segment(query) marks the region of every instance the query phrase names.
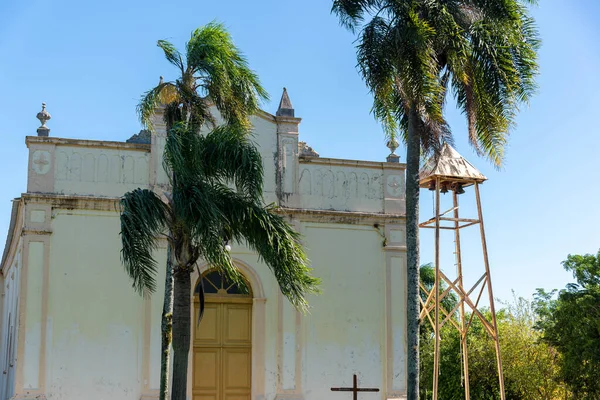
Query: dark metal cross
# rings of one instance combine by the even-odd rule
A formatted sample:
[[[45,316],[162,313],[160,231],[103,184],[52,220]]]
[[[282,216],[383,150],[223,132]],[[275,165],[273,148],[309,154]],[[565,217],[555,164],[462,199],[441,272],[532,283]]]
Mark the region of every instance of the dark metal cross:
[[[353,387],[340,387],[336,388],[332,386],[331,391],[338,391],[353,392],[353,400],[357,400],[358,394],[358,392],[379,392],[379,388],[359,388],[357,382],[357,377],[355,373],[353,376]]]

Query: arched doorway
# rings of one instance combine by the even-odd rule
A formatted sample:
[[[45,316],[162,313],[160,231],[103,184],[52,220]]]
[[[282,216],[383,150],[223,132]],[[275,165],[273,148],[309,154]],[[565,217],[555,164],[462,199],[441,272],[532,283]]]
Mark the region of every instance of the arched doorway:
[[[217,271],[209,270],[198,280],[194,293],[194,314],[197,319],[199,308],[199,295],[200,285],[204,285],[205,301],[204,315],[199,325],[195,323],[193,341],[193,383],[192,388],[193,400],[251,400],[252,354],[252,295],[250,285],[242,286],[230,282]]]

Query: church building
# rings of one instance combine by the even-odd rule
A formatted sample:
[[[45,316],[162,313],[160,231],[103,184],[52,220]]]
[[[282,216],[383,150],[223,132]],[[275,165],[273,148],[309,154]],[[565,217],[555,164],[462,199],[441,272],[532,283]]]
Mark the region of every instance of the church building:
[[[296,311],[281,294],[267,266],[248,248],[232,245],[231,256],[249,284],[249,294],[243,294],[214,275],[210,266],[201,262],[191,281],[197,285],[205,278],[206,312],[200,324],[193,323],[187,389],[189,400],[351,400],[352,392],[332,391],[331,387],[366,387],[380,390],[357,394],[361,400],[403,399],[406,395],[406,322],[405,167],[393,152],[385,162],[324,158],[301,140],[299,122],[285,89],[276,115],[263,111],[252,117],[254,139],[263,157],[265,204],[275,203],[301,235],[315,276],[321,278],[321,294],[309,296],[310,312],[305,315]],[[155,116],[155,133],[142,132],[123,142],[52,137],[46,123],[50,116],[44,107],[37,117],[43,122],[36,135],[24,138],[29,152],[27,191],[13,200],[10,225],[0,267],[0,400],[19,399],[78,400],[158,400],[160,365],[160,329],[163,298],[164,269],[159,269],[157,292],[145,298],[136,293],[120,259],[119,197],[141,186],[162,193],[169,181],[161,163],[166,132],[160,111]],[[158,247],[155,257],[159,266],[166,263],[166,240]],[[194,287],[190,296],[196,299],[192,321],[197,321],[197,297]]]

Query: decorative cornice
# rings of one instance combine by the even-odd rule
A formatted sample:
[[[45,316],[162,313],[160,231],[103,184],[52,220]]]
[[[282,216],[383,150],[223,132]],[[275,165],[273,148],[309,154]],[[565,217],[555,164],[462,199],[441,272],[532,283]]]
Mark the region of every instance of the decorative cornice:
[[[402,163],[393,163],[369,161],[355,160],[344,159],[326,158],[318,157],[320,158],[311,157],[307,158],[299,157],[300,164],[315,164],[331,166],[360,167],[365,168],[388,169],[400,170],[402,171],[406,169],[406,164]]]
[[[405,215],[397,214],[390,214],[363,212],[328,210],[317,210],[298,208],[281,207],[275,210],[277,213],[297,218],[303,221],[309,221],[329,223],[338,223],[364,225],[370,225],[376,223],[397,223],[405,221]]]
[[[25,393],[16,394],[9,400],[46,400],[47,398],[45,394],[46,393],[39,393],[39,390],[29,390]]]
[[[52,234],[52,230],[45,230],[27,229],[23,229],[21,233],[22,236],[33,235],[50,235]]]
[[[318,210],[299,208],[280,207],[275,210],[279,214],[297,218],[304,221],[312,221],[353,224],[390,223],[398,223],[405,220],[405,215],[401,214],[391,214],[364,212],[347,211],[329,210]],[[24,203],[32,202],[40,204],[49,204],[56,208],[69,209],[77,209],[119,212],[118,205],[120,197],[103,197],[50,194],[24,193],[22,196]]]
[[[282,123],[286,122],[288,123],[299,124],[302,120],[302,118],[285,116],[275,116],[274,118],[277,122]]]
[[[68,209],[74,209],[100,211],[111,211],[118,212],[120,197],[109,197],[87,196],[40,193],[25,193],[21,195],[23,200],[26,203],[48,204],[55,208]]]
[[[384,247],[385,252],[386,251],[399,252],[407,252],[407,247],[405,246],[394,246],[388,245]]]
[[[26,138],[26,144],[28,148],[32,144],[50,144],[66,146],[71,146],[93,148],[103,148],[135,151],[150,152],[151,146],[148,144],[130,143],[114,141],[87,140],[81,139],[76,139],[52,137],[28,136]]]

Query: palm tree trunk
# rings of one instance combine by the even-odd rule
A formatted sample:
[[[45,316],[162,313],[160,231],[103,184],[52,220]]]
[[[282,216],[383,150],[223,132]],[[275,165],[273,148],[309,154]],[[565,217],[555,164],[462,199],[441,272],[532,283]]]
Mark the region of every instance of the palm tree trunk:
[[[419,211],[419,179],[418,175],[420,158],[420,139],[418,123],[418,116],[415,110],[411,109],[409,113],[409,120],[407,144],[406,196],[407,281],[407,357],[408,365],[407,400],[419,400],[419,315],[420,311],[419,294],[419,229],[418,225]]]
[[[173,317],[173,348],[174,354],[173,373],[172,400],[186,400],[188,357],[190,346],[190,340],[191,320],[190,316],[191,308],[191,277],[186,268],[177,267],[174,273],[174,294]]]
[[[167,258],[165,282],[165,288],[161,326],[161,364],[160,387],[159,400],[168,400],[169,384],[170,349],[172,333],[172,320],[173,298],[173,269],[171,245],[169,241],[167,248]]]

